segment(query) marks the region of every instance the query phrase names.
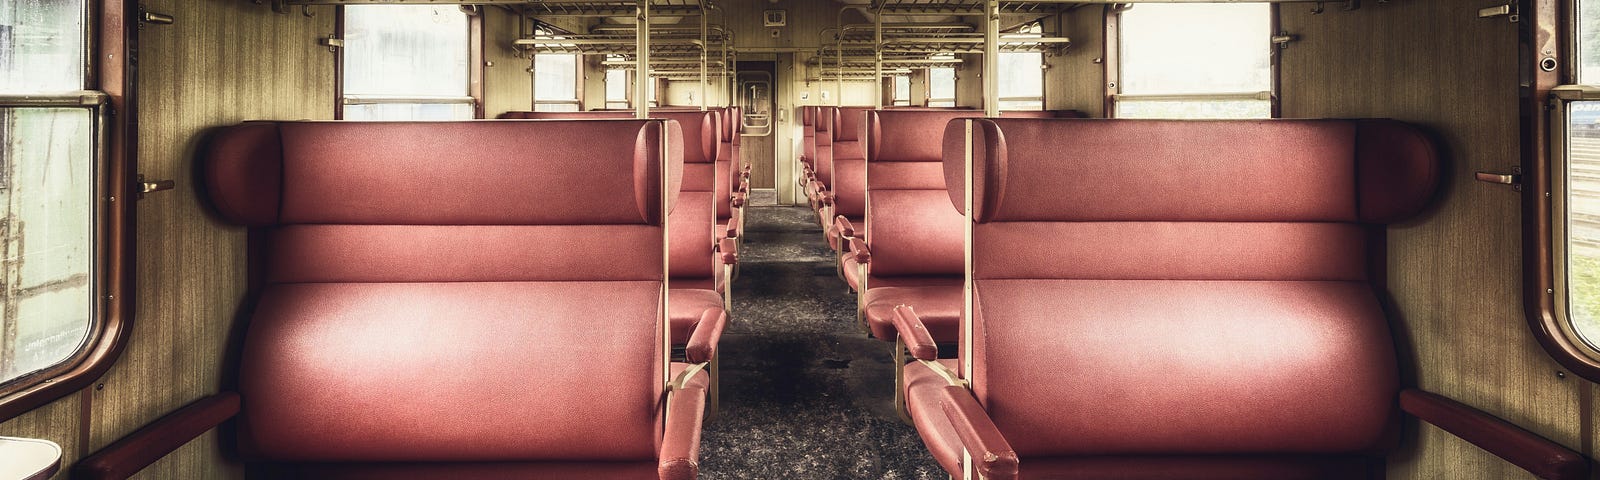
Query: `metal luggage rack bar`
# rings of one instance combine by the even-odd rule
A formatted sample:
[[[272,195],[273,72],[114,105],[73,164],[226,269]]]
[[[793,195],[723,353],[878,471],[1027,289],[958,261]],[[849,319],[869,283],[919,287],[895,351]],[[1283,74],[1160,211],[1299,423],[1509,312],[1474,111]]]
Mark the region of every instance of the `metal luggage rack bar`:
[[[638,50],[637,39],[630,35],[561,35],[559,36],[543,36],[519,39],[514,42],[515,46],[541,53],[557,53],[595,55],[629,55]],[[706,44],[697,38],[677,37],[651,38],[650,49],[651,54],[692,53],[698,55]],[[721,47],[714,45],[708,51]]]
[[[524,14],[545,17],[634,17],[637,13],[637,2],[629,0],[523,0],[519,3]],[[696,0],[650,0],[650,16],[655,17],[691,17],[704,15],[704,7]]]
[[[984,2],[968,0],[964,1],[933,0],[929,1],[909,0],[880,0],[871,7],[885,15],[898,16],[949,16],[982,15]],[[999,9],[1001,14],[1027,14],[1048,15],[1073,7],[1082,1],[1072,0],[1035,0],[1031,1],[999,1]]]

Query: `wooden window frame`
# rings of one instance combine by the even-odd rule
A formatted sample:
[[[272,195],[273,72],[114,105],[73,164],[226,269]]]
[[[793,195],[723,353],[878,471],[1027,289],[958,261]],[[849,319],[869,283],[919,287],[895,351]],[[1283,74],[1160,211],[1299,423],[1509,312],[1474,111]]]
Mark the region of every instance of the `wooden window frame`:
[[[94,283],[98,309],[85,343],[73,357],[60,365],[15,379],[0,388],[0,423],[87,388],[108,371],[125,349],[132,326],[134,307],[134,211],[136,180],[132,174],[137,144],[135,135],[137,114],[130,64],[133,60],[128,54],[136,51],[138,4],[121,0],[88,0],[86,4],[86,60],[86,89],[104,94],[97,122],[99,126],[96,167],[105,175],[98,181],[97,210],[100,214],[95,229],[97,253]],[[114,53],[115,61],[106,61],[106,52]]]

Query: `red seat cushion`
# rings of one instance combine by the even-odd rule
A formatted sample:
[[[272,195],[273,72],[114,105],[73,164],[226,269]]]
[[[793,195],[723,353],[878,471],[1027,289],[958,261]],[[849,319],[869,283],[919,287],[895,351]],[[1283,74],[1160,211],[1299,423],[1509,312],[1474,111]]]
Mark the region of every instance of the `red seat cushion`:
[[[864,317],[874,337],[887,341],[893,341],[897,336],[893,322],[893,309],[899,305],[912,306],[936,342],[958,342],[960,335],[959,321],[963,307],[962,279],[938,277],[894,277],[894,283],[902,285],[925,281],[929,284],[922,286],[880,286],[876,284],[879,278],[875,277],[869,282],[869,287],[862,300],[864,307]]]
[[[904,367],[904,391],[907,410],[920,436],[937,462],[948,472],[960,472],[961,446],[953,426],[947,421],[940,404],[943,397],[940,392],[949,384],[928,367],[917,362],[912,362]],[[959,372],[959,361],[952,359],[940,359],[940,363],[954,372]]]

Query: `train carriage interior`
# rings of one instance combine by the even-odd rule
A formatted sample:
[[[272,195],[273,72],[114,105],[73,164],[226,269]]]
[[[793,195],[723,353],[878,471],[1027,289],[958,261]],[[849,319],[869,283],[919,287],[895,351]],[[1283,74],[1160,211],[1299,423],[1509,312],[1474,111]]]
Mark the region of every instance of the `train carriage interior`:
[[[1600,0],[16,0],[0,0],[0,480],[241,479],[1600,479],[1600,106]]]

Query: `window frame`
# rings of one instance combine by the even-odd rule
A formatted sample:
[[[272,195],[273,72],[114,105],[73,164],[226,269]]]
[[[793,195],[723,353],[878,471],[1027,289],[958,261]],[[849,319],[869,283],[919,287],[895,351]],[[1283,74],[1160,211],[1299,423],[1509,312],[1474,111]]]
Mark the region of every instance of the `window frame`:
[[[583,54],[544,54],[548,55],[565,55],[573,57],[574,61],[573,75],[573,98],[569,100],[542,100],[538,98],[537,87],[533,93],[533,111],[583,111],[582,107],[584,92],[584,82],[585,58]],[[540,110],[540,105],[571,105],[574,110]],[[535,75],[537,75],[537,59],[540,54],[534,53],[530,61],[534,66]],[[608,97],[607,104],[612,103]]]
[[[94,248],[97,254],[93,264],[91,324],[84,342],[75,354],[60,364],[0,384],[0,423],[87,388],[111,368],[126,346],[133,319],[134,299],[130,289],[134,283],[134,204],[137,199],[134,169],[136,102],[128,67],[137,39],[137,26],[124,25],[124,19],[137,19],[138,3],[121,0],[86,0],[85,5],[85,90],[57,95],[6,95],[0,102],[9,107],[63,107],[91,109],[93,128],[95,178]],[[104,62],[102,52],[117,52],[121,60]]]
[[[1048,110],[1049,83],[1045,69],[1048,63],[1044,52],[1001,52],[1000,56],[1030,54],[1039,56],[1039,63],[1041,68],[1036,69],[1040,79],[1039,95],[1035,97],[1027,97],[1005,96],[1003,91],[996,101],[1000,104],[1000,111],[1041,111]],[[1019,27],[1014,33],[1028,34],[1040,37],[1044,37],[1044,26],[1042,22],[1036,21]],[[1037,102],[1039,108],[1024,109],[1020,110],[1005,108],[1008,103],[1020,103],[1022,102]],[[1006,70],[1002,67],[1001,72]]]
[[[335,71],[334,120],[345,120],[345,107],[351,105],[372,105],[395,104],[425,105],[436,104],[470,105],[475,119],[484,119],[486,115],[484,96],[484,35],[482,9],[475,9],[470,12],[463,10],[463,14],[467,16],[468,74],[467,95],[462,97],[434,96],[347,95],[345,91],[345,67],[347,50],[341,47],[334,57]],[[343,40],[346,36],[346,5],[338,5],[335,14],[335,37]],[[359,6],[375,6],[380,4],[356,5]]]
[[[1519,103],[1522,128],[1522,163],[1529,170],[1520,177],[1513,170],[1512,185],[1520,188],[1523,197],[1524,271],[1524,307],[1528,326],[1534,337],[1558,364],[1591,381],[1600,381],[1600,348],[1582,339],[1568,314],[1567,215],[1565,174],[1570,163],[1567,130],[1570,103],[1581,101],[1600,101],[1600,84],[1585,86],[1579,84],[1578,71],[1581,67],[1578,30],[1577,0],[1536,0],[1524,16],[1535,28],[1522,28],[1523,69],[1525,78],[1533,78],[1533,89],[1523,89]],[[1541,68],[1540,63],[1555,62],[1558,68]]]
[[[1104,104],[1105,118],[1118,118],[1116,114],[1119,100],[1164,101],[1179,102],[1255,100],[1269,102],[1269,118],[1281,118],[1279,47],[1267,42],[1272,49],[1269,53],[1269,90],[1256,92],[1178,93],[1132,94],[1122,93],[1123,63],[1122,45],[1124,36],[1121,14],[1134,4],[1124,4],[1127,8],[1107,4],[1104,13],[1104,25],[1105,71],[1107,80]],[[1269,8],[1269,33],[1278,31],[1280,19],[1280,4],[1272,0],[1257,0],[1253,2],[1230,2],[1218,0],[1210,3],[1223,4],[1250,3],[1263,3]]]
[[[925,106],[937,108],[956,108],[960,90],[959,81],[959,69],[952,67],[932,67],[927,69],[928,82],[927,80],[928,91]],[[951,71],[952,84],[951,97],[935,97],[933,84],[934,70],[947,69]],[[948,105],[934,105],[943,102],[948,102]]]

